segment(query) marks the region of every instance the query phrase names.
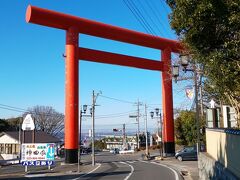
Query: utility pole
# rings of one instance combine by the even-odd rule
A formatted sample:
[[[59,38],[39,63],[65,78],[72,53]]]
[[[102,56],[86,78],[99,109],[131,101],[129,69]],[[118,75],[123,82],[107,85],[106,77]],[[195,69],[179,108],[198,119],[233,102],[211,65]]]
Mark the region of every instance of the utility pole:
[[[149,154],[148,145],[148,140],[147,127],[147,106],[145,103],[145,132],[146,146],[146,156],[147,158]]]
[[[81,154],[81,134],[82,120],[82,110],[80,107],[79,125],[79,133],[80,145],[80,147],[78,143],[78,174],[80,172],[80,168]]]
[[[94,91],[93,89],[92,96],[92,166],[95,166],[95,142],[94,144],[95,138],[95,96]]]
[[[122,139],[123,143],[123,150],[125,150],[126,144],[126,137],[125,128],[125,124],[123,124],[123,132],[122,130],[123,136],[123,141]]]
[[[197,70],[196,63],[194,63],[194,77],[195,91],[195,95],[196,111],[196,117],[197,133],[197,144],[196,142],[197,148],[197,153],[199,156],[200,148],[200,140],[199,131],[200,129],[199,126],[200,128],[199,123],[199,116],[198,101],[198,81]]]
[[[140,111],[139,107],[140,105],[140,104],[139,100],[138,99],[137,106],[137,145],[138,151],[140,147],[139,142],[139,128],[140,130],[139,125]]]
[[[101,91],[95,95],[95,93],[93,89],[92,96],[92,166],[95,166],[95,142],[94,144],[95,140],[95,112],[96,100],[99,94],[101,94]]]
[[[19,144],[19,164],[21,161],[21,143],[22,145],[21,140],[21,124],[23,120],[22,121],[23,117],[20,117],[19,120],[19,138],[18,136]]]
[[[200,102],[200,106],[201,108],[200,107],[201,111],[201,115],[203,118],[204,114],[203,101],[202,87],[202,73],[200,76],[200,83],[199,88]]]
[[[164,156],[164,151],[165,153],[164,148],[164,133],[163,128],[164,130],[163,123],[163,117],[161,116],[163,116],[160,112],[160,116],[161,130],[161,154],[163,158]]]

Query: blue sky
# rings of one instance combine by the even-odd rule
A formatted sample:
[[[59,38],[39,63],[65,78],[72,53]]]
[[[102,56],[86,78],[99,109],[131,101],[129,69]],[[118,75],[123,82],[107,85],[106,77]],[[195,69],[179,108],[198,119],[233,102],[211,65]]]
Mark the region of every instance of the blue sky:
[[[60,1],[54,0],[27,0],[23,1],[13,0],[2,0],[0,10],[1,23],[0,30],[0,35],[1,39],[0,48],[1,57],[0,64],[1,69],[0,74],[0,82],[1,86],[0,91],[0,118],[7,118],[22,115],[19,112],[3,109],[4,105],[12,106],[24,109],[38,105],[51,106],[61,113],[64,113],[65,91],[64,93],[65,69],[64,60],[62,55],[65,51],[65,32],[61,30],[25,23],[25,16],[26,9],[29,4],[36,6],[77,16],[146,33],[144,29],[124,3],[124,0],[64,0]],[[162,99],[161,92],[161,74],[160,72],[137,69],[125,67],[80,61],[80,104],[90,104],[92,89],[97,92],[101,90],[103,96],[115,98],[132,102],[140,101],[149,105],[149,111],[156,107],[161,108]],[[160,60],[160,51],[152,49],[80,34],[79,46],[94,49]],[[133,0],[142,13],[159,36],[172,39],[177,39],[170,27],[168,21],[168,16],[170,10],[164,1],[158,0],[149,1],[152,8],[143,0],[138,1]],[[120,117],[106,118],[96,118],[96,124],[101,124],[105,127],[112,126],[119,126],[123,123],[133,124],[135,120],[127,118],[129,113],[134,113],[137,107],[132,104],[113,100],[102,97],[98,97],[97,102],[96,116],[115,114]],[[174,84],[174,107],[186,108],[191,106],[192,102],[185,97],[184,89],[185,83]],[[83,121],[84,126],[90,125],[90,120]],[[154,126],[154,120],[149,122],[150,126]],[[153,25],[158,24],[158,27]]]

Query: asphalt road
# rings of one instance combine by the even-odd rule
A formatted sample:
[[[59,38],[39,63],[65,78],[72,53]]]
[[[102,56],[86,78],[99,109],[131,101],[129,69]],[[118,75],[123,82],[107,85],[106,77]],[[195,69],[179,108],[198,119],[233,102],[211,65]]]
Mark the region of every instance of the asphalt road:
[[[92,173],[80,178],[86,180],[90,179],[95,180],[106,180],[110,179],[119,180],[152,180],[156,179],[163,180],[180,180],[181,178],[178,173],[174,170],[168,167],[158,163],[151,161],[144,161],[142,160],[140,155],[134,155],[136,154],[130,155],[120,155],[118,154],[116,155],[108,153],[104,152],[106,153],[101,153],[96,156],[96,162],[100,163],[99,167]],[[82,158],[85,161],[90,161],[89,156],[86,156]]]
[[[24,175],[22,165],[17,165],[6,167],[4,171],[8,172],[8,176],[3,176],[3,171],[0,174],[0,178],[15,179],[24,179],[28,178],[35,179],[55,179],[90,180],[126,180],[156,180],[154,179],[163,180],[182,180],[181,176],[176,171],[171,168],[159,163],[152,161],[143,161],[141,158],[141,154],[137,154],[121,155],[119,154],[115,155],[108,152],[102,152],[96,154],[96,166],[94,167],[91,166],[91,155],[86,155],[82,156],[81,160],[85,165],[91,168],[88,173],[84,173],[78,174],[76,171],[77,165],[73,165],[73,166],[66,169],[58,164],[57,166],[61,169],[60,173],[56,171],[57,167],[53,169],[52,173],[47,173],[43,171],[39,171],[35,173]],[[19,170],[17,169],[21,169],[21,173],[17,177]],[[85,167],[83,165],[81,168]]]

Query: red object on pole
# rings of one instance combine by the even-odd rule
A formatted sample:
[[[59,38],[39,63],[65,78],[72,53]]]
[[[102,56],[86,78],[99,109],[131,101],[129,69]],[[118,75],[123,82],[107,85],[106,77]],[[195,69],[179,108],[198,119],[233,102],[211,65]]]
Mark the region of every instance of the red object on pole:
[[[174,133],[174,129],[173,110],[173,105],[172,86],[172,82],[171,63],[171,49],[167,48],[162,51],[161,55],[162,60],[164,64],[164,70],[162,73],[162,94],[163,100],[162,98],[163,109],[164,137],[164,150],[166,155],[174,155],[175,153]]]
[[[66,32],[66,55],[65,66],[66,78],[65,91],[66,95],[65,100],[65,161],[66,163],[70,163],[77,162],[78,148],[78,105],[79,97],[78,92],[79,94],[78,88],[79,84],[78,79],[79,64],[78,57],[78,41],[79,35],[76,29],[77,28],[71,27]]]

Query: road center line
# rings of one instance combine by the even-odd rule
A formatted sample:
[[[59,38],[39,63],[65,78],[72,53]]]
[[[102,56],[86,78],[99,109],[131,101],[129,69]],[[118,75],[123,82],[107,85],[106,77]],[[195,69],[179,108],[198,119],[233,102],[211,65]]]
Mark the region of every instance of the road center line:
[[[129,164],[124,162],[120,162],[120,163],[125,164],[131,167],[131,171],[128,176],[125,177],[124,180],[128,180],[128,179],[132,174],[134,171],[134,170],[133,166]]]

